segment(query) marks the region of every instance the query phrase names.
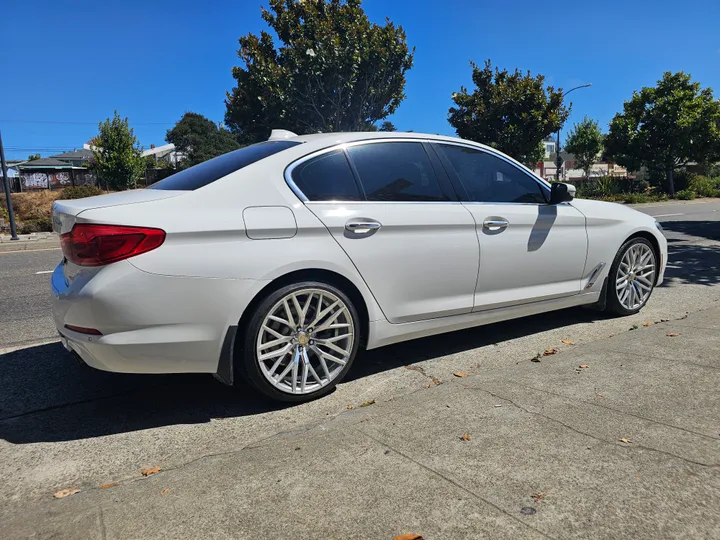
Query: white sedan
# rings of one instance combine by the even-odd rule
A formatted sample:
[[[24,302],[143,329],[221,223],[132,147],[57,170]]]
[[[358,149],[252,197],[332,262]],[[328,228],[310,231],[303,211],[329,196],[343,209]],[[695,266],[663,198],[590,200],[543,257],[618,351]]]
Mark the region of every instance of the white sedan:
[[[651,217],[620,205],[573,198],[574,187],[560,183],[548,184],[514,160],[486,146],[461,139],[413,133],[333,133],[302,136],[276,129],[268,141],[243,148],[182,171],[146,189],[54,203],[53,219],[65,256],[53,273],[54,318],[64,346],[85,363],[101,370],[128,373],[211,373],[228,385],[242,376],[263,394],[284,401],[305,401],[329,392],[348,373],[359,348],[371,349],[406,340],[579,305],[591,305],[623,316],[639,312],[663,277],[668,248],[660,226]]]

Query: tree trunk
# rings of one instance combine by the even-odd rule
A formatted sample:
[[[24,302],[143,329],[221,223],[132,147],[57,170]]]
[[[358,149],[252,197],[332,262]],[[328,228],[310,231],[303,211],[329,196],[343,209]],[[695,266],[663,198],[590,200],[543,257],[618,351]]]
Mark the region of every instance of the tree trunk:
[[[674,172],[672,167],[670,167],[667,171],[667,175],[668,191],[669,195],[671,198],[675,198],[674,176]]]

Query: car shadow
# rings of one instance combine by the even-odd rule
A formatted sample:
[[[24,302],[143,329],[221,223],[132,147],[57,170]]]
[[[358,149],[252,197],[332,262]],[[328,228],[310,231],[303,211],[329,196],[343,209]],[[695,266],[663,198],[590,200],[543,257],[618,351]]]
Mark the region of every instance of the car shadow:
[[[209,375],[129,375],[103,372],[84,366],[70,356],[58,342],[26,348],[0,355],[0,438],[15,444],[77,440],[178,424],[206,423],[214,419],[256,415],[292,406],[267,399],[242,382],[235,388],[226,387]],[[345,381],[350,381],[401,366],[567,325],[605,318],[602,313],[577,308],[523,319],[521,325],[516,322],[496,323],[480,331],[476,328],[395,345],[361,353]]]
[[[78,440],[179,424],[207,423],[213,419],[256,415],[289,407],[265,398],[241,382],[237,388],[228,388],[207,375],[128,375],[100,372],[78,363],[56,342],[0,354],[0,438],[14,444]],[[607,318],[603,313],[579,308],[573,308],[394,345],[362,353],[345,381],[350,381],[406,365],[579,323],[590,323]],[[670,247],[670,260],[666,274],[666,287],[678,282],[711,285],[720,284],[720,252],[717,247],[674,243]],[[682,222],[671,222],[665,228],[710,238],[720,233],[717,222],[687,222],[693,225],[688,227]]]

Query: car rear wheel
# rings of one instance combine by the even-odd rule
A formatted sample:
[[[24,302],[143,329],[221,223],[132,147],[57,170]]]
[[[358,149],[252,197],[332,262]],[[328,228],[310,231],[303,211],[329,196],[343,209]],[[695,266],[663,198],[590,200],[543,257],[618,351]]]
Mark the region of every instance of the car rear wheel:
[[[629,315],[637,313],[645,306],[651,295],[656,281],[657,266],[657,256],[651,243],[643,238],[633,238],[624,244],[620,249],[612,265],[608,279],[608,295],[607,310],[620,315]]]
[[[307,401],[329,393],[343,378],[349,370],[357,352],[359,341],[359,318],[353,303],[341,290],[327,283],[306,281],[286,286],[270,294],[260,303],[252,317],[245,332],[241,354],[241,368],[249,382],[260,392],[273,399],[289,402]]]

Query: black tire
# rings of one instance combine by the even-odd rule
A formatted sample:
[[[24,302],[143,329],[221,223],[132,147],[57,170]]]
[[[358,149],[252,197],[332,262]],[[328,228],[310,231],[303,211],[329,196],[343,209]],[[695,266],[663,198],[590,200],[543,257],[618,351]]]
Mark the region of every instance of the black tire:
[[[607,278],[607,301],[605,311],[611,313],[621,316],[626,316],[638,313],[647,303],[652,295],[657,277],[657,273],[659,268],[658,261],[658,254],[654,246],[647,239],[640,237],[636,237],[629,240],[623,244],[616,255]],[[651,291],[640,305],[633,309],[629,309],[623,306],[619,298],[616,286],[616,282],[618,278],[618,271],[623,257],[628,250],[638,244],[643,244],[650,248],[653,254],[653,262],[655,270],[653,275]]]
[[[349,297],[341,290],[335,286],[325,282],[308,280],[298,282],[284,286],[272,292],[265,297],[256,308],[237,344],[235,359],[236,372],[248,381],[252,387],[264,395],[274,400],[292,403],[297,403],[309,401],[325,395],[333,391],[337,384],[344,378],[351,367],[356,356],[361,338],[360,332],[361,326],[358,312]],[[325,386],[311,393],[297,394],[282,391],[271,384],[261,370],[257,357],[256,345],[263,322],[270,311],[281,299],[291,293],[304,289],[319,289],[329,292],[345,303],[352,319],[354,337],[351,352],[345,364],[333,380]]]

